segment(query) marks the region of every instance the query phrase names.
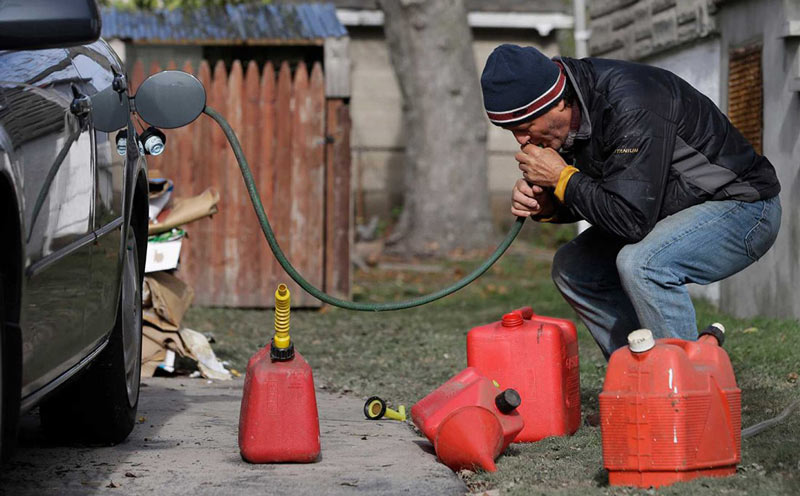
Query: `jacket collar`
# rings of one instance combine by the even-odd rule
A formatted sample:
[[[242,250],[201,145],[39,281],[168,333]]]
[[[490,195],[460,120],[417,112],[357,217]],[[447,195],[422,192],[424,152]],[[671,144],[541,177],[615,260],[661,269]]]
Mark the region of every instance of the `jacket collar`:
[[[558,57],[554,57],[553,60],[561,64],[564,69],[566,74],[579,101],[581,116],[581,123],[575,135],[575,139],[588,139],[591,137],[592,129],[589,112],[584,97],[573,70],[570,66],[574,59]]]

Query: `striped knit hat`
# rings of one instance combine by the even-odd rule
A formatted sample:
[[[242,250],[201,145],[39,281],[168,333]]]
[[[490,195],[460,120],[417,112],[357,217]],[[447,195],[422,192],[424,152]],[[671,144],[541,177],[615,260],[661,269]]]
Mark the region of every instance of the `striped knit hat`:
[[[485,108],[492,123],[499,126],[511,126],[535,119],[545,113],[561,99],[566,83],[566,78],[558,64],[550,59],[535,48],[505,44],[499,46],[492,52],[487,61],[481,77],[481,82]]]

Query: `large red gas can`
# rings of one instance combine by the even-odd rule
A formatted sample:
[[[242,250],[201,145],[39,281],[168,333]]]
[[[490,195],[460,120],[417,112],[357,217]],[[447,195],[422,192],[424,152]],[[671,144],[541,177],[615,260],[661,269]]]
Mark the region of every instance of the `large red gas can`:
[[[741,459],[741,411],[740,394],[729,358],[721,346],[724,330],[721,325],[717,324],[702,331],[697,342],[674,339],[653,339],[651,331],[644,329],[630,334],[628,346],[613,352],[609,362],[603,390],[599,397],[604,466],[609,472],[609,484],[644,487],[658,487],[699,477],[732,475]]]
[[[299,353],[295,351],[293,359],[282,361],[272,361],[269,344],[251,357],[247,367],[239,423],[239,444],[241,456],[247,461],[253,463],[294,462],[314,462],[320,454],[319,422],[311,367]]]
[[[497,381],[503,387],[511,387],[518,391],[522,399],[522,405],[518,409],[525,422],[524,428],[516,438],[514,442],[532,442],[551,436],[571,435],[579,428],[581,417],[577,332],[574,324],[568,320],[535,315],[529,306],[505,314],[500,321],[474,328],[467,334],[467,356],[468,366],[475,367],[485,375]]]
[[[415,404],[410,411],[413,422],[434,445],[441,459],[452,468],[472,465],[479,466],[489,471],[496,470],[493,461],[512,441],[522,429],[525,423],[516,409],[521,401],[517,392],[509,389],[503,391],[491,380],[472,367],[468,367]],[[457,452],[461,452],[465,456],[459,456]]]

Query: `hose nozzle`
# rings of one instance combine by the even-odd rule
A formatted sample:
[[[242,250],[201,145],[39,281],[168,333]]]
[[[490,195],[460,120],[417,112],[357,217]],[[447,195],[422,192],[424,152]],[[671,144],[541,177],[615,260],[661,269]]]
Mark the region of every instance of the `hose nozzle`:
[[[275,300],[274,335],[271,347],[271,356],[273,360],[288,360],[294,357],[294,352],[289,332],[290,328],[290,292],[288,288],[285,284],[280,284],[275,293]]]

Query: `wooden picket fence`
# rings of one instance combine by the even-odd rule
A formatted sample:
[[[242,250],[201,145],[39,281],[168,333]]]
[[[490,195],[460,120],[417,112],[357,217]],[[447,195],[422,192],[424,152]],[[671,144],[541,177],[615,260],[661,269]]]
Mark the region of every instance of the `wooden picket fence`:
[[[293,72],[285,61],[277,71],[270,62],[261,71],[253,61],[245,69],[235,60],[229,74],[221,61],[212,68],[204,60],[196,70],[188,63],[179,69],[197,76],[207,90],[207,105],[226,117],[237,134],[254,175],[273,230],[281,247],[291,262],[311,284],[343,297],[348,297],[350,288],[350,187],[349,112],[344,100],[325,98],[323,69],[316,62],[309,73],[305,64],[300,62]],[[202,115],[197,121],[181,129],[167,130],[166,152],[159,157],[147,157],[149,167],[174,181],[174,197],[196,196],[211,186],[220,192],[219,212],[211,218],[201,220],[186,226],[188,237],[184,239],[178,276],[195,288],[195,303],[201,305],[243,307],[269,307],[274,305],[274,292],[279,282],[287,283],[292,291],[292,303],[296,306],[319,306],[319,302],[299,288],[285,273],[270,251],[254,212],[235,158],[221,130],[208,116]],[[146,74],[142,62],[137,61],[131,79],[134,90],[149,75],[162,69],[154,64]],[[165,69],[176,69],[176,64],[170,63]]]

